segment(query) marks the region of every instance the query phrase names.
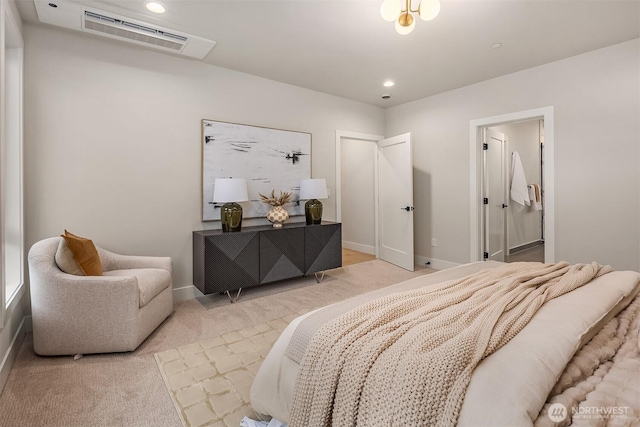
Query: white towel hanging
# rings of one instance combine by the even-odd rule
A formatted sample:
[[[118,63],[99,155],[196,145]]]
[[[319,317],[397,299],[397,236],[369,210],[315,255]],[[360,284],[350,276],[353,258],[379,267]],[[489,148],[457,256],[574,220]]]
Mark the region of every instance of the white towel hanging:
[[[531,201],[531,208],[535,211],[540,211],[542,210],[542,206],[540,198],[540,190],[538,185],[536,184],[532,184],[527,186],[528,188],[529,197]]]
[[[520,157],[517,151],[512,152],[512,177],[510,193],[510,197],[516,204],[515,208],[518,212],[523,209],[525,205],[529,207],[530,203],[529,193],[527,187],[527,183]]]
[[[531,207],[534,211],[538,211],[542,210],[541,203],[537,200],[536,195],[536,185],[537,184],[527,185],[529,197],[531,202]]]

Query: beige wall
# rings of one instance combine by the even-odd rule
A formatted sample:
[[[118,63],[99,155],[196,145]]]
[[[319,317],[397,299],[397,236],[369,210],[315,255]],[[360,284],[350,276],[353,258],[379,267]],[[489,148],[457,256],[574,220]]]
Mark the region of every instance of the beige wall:
[[[174,289],[192,285],[192,230],[220,227],[218,222],[201,223],[201,118],[211,119],[312,133],[312,176],[326,178],[331,193],[335,195],[335,130],[339,129],[372,134],[383,134],[383,109],[352,101],[152,51],[109,40],[47,27],[26,25],[25,149],[26,237],[28,247],[39,239],[60,234],[65,229],[91,238],[98,244],[120,253],[172,256],[174,263]],[[335,198],[326,199],[324,219],[335,220]]]
[[[640,177],[639,173],[640,141],[640,39],[620,44],[391,108],[385,111],[387,137],[411,131],[414,144],[414,165],[416,220],[416,255],[460,263],[469,262],[470,231],[469,182],[469,124],[472,120],[554,105],[555,119],[555,247],[556,261],[609,263],[618,269],[640,269]],[[428,245],[431,237],[437,237],[438,246],[433,248]]]
[[[517,151],[520,156],[525,176],[528,184],[536,184],[541,185],[540,160],[540,152],[539,143],[540,139],[539,120],[531,120],[523,122],[511,123],[491,128],[504,134],[508,144],[507,163],[508,189],[511,185],[511,153]],[[507,246],[509,249],[541,240],[541,211],[535,211],[529,206],[519,211],[513,201],[508,200],[508,221]]]
[[[217,223],[200,223],[200,119],[205,118],[311,132],[313,136],[313,176],[326,178],[331,192],[335,192],[335,129],[391,136],[411,131],[414,143],[416,227],[416,255],[458,263],[469,261],[469,120],[551,105],[555,106],[556,210],[556,260],[609,262],[617,268],[640,268],[639,173],[639,44],[636,40],[491,80],[386,110],[192,61],[57,29],[30,26],[26,28],[25,153],[26,219],[27,247],[39,239],[60,233],[64,228],[89,236],[107,248],[121,252],[172,256],[175,264],[174,287],[191,286],[191,230],[218,227]],[[325,219],[335,219],[335,198],[325,199]],[[438,238],[438,247],[429,246],[431,236]]]

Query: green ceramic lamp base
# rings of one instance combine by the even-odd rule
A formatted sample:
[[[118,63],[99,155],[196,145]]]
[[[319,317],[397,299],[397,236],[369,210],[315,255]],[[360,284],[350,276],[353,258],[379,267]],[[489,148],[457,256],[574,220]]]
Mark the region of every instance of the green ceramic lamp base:
[[[241,206],[237,203],[233,202],[231,203],[225,203],[221,208],[221,216],[222,230],[225,232],[237,232],[241,231],[242,221],[242,215],[243,211]]]
[[[310,199],[305,204],[305,209],[306,225],[316,225],[321,224],[323,207],[321,202],[316,199]]]

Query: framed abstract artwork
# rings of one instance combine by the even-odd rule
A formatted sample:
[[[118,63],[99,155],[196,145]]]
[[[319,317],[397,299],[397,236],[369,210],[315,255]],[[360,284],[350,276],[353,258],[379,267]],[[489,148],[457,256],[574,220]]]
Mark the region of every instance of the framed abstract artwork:
[[[265,217],[270,207],[261,201],[259,193],[267,195],[274,189],[277,196],[280,191],[292,192],[292,202],[285,207],[291,216],[304,214],[304,204],[299,202],[299,193],[300,181],[311,177],[311,133],[276,129],[203,119],[202,127],[202,221],[220,220],[220,208],[222,204],[213,202],[214,183],[216,178],[244,178],[247,183],[249,202],[242,202],[244,218]]]

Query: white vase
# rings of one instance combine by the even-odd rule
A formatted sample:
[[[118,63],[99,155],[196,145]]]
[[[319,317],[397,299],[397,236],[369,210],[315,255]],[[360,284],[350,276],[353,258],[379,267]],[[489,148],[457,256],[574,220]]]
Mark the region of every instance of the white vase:
[[[281,206],[274,206],[267,214],[267,219],[272,223],[274,228],[280,228],[285,221],[289,218],[289,214],[285,208]]]

